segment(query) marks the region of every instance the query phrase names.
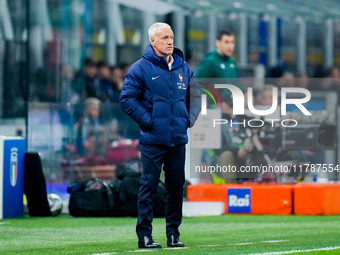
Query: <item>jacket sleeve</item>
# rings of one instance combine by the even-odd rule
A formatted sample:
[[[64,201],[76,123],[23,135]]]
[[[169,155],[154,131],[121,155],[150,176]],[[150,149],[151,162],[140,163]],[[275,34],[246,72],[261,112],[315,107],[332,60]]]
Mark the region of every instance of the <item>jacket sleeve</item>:
[[[192,70],[190,70],[191,72],[190,80],[189,89],[187,92],[187,107],[189,118],[189,126],[191,129],[195,123],[198,117],[201,110],[201,96],[197,83],[196,78],[195,78]]]
[[[144,80],[142,76],[143,75],[142,70],[137,70],[138,66],[134,65],[130,67],[130,68],[124,80],[123,87],[119,98],[121,107],[123,111],[127,114],[135,121],[139,124],[140,128],[146,129],[150,129],[152,124],[151,115],[146,108],[141,105],[140,100],[142,96],[144,85]]]

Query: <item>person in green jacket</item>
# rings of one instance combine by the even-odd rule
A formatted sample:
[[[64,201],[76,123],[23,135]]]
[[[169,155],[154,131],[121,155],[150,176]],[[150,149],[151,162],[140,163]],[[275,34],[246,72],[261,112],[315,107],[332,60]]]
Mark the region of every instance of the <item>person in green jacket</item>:
[[[226,78],[237,79],[236,61],[231,57],[234,51],[235,47],[235,35],[231,32],[227,30],[222,30],[218,32],[215,44],[216,44],[216,49],[207,55],[198,68],[195,74],[196,78]]]
[[[214,88],[214,83],[224,83],[233,84],[245,91],[237,82],[237,68],[235,60],[232,57],[235,47],[235,36],[231,31],[225,30],[219,31],[215,42],[216,46],[215,50],[209,53],[201,63],[196,72],[195,75],[202,88],[206,88],[203,84],[207,84]],[[224,165],[240,165],[252,150],[254,146],[251,140],[249,139],[237,145],[233,142],[230,129],[224,124],[221,131],[223,137],[222,142],[223,146],[218,153],[210,151],[211,155],[215,158],[217,164]],[[222,118],[226,118],[227,108],[232,111],[232,99],[229,91],[222,89],[215,89],[222,99]],[[216,174],[212,176],[214,183],[221,183],[224,178],[223,182],[230,183],[235,183],[239,181],[236,174],[232,173],[226,173],[220,176]],[[210,97],[207,97],[207,105],[214,105]],[[229,107],[226,108],[227,105],[224,98],[229,98]]]
[[[231,84],[235,85],[244,91],[244,88],[238,84],[237,77],[237,66],[235,61],[232,57],[235,47],[235,37],[234,33],[228,30],[220,30],[217,35],[215,43],[216,49],[208,54],[203,60],[195,73],[197,80],[200,85],[200,88],[206,88],[203,84],[207,84],[214,88],[214,83],[219,84]],[[217,93],[221,96],[226,93],[229,94],[230,92],[224,89],[216,89]],[[213,102],[209,96],[207,100],[208,105],[211,105]]]

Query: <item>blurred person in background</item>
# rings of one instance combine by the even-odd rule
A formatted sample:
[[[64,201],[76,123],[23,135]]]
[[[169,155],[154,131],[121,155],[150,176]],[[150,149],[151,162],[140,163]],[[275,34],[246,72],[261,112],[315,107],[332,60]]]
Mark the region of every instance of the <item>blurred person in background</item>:
[[[296,86],[302,88],[308,89],[309,87],[309,78],[307,73],[305,72],[303,72],[298,74],[297,79]]]
[[[239,134],[234,132],[236,128],[235,126],[231,127],[228,123],[221,126],[221,132],[222,138],[221,145],[221,149],[215,150],[216,160],[217,164],[221,166],[236,166],[238,170],[241,165],[245,165],[245,158],[254,150],[254,145],[249,137],[243,140],[238,136]],[[233,101],[232,97],[229,93],[225,93],[221,96],[222,104],[221,108],[222,112],[222,119],[226,119],[229,123],[231,119],[232,120],[238,122],[242,121],[243,116],[233,116]],[[243,182],[243,177],[242,179],[238,178],[237,173],[229,172],[224,172],[220,175],[225,181],[225,183],[232,183]],[[214,175],[213,178],[214,181]]]
[[[61,83],[60,93],[60,97],[59,99],[61,103],[74,103],[72,104],[79,102],[79,96],[74,90],[72,86],[72,83],[75,77],[75,73],[73,69],[70,65],[61,65],[61,78],[60,85]]]
[[[266,124],[258,130],[262,132],[262,136],[259,140],[263,146],[263,150],[271,159],[275,157],[276,152],[281,143],[280,142],[279,137],[275,135],[275,142],[273,138],[268,138],[267,133],[275,132],[274,131],[275,128],[270,128],[269,122],[266,121],[267,125]],[[270,84],[266,84],[263,88],[257,91],[255,99],[256,104],[255,108],[263,109],[268,109],[272,107],[273,103],[273,89],[277,86]],[[275,174],[267,172],[262,174],[262,182],[271,182],[269,183],[275,182]],[[264,120],[271,119],[277,119],[276,115],[279,110],[276,110],[274,114],[268,115],[263,118]],[[278,93],[280,93],[279,90],[278,88]],[[258,107],[263,106],[265,107]]]
[[[340,86],[339,82],[340,78],[340,71],[338,67],[334,66],[331,67],[325,70],[324,78],[322,79],[321,86],[321,90],[326,91],[331,90],[335,90],[333,91],[339,90],[339,86]]]
[[[111,68],[111,75],[110,73],[111,80],[117,91],[118,95],[117,102],[119,101],[119,96],[121,91],[123,87],[124,77],[123,71],[120,67],[116,66],[112,67]]]
[[[58,71],[53,68],[46,66],[37,69],[34,75],[34,82],[35,82],[38,89],[37,88],[38,100],[41,102],[51,102],[55,103],[58,101],[57,86],[55,77],[57,77],[57,72]]]
[[[100,61],[97,65],[98,74],[99,82],[99,88],[98,95],[100,100],[105,103],[111,103],[118,102],[119,97],[118,96],[119,93],[117,88],[114,84],[111,79],[111,69],[108,63],[104,61]]]
[[[235,61],[232,56],[234,52],[235,48],[235,34],[228,30],[220,30],[218,33],[215,41],[216,49],[208,54],[201,63],[195,73],[195,78],[200,78],[199,81],[207,84],[211,86],[215,86],[211,83],[214,78],[224,80],[218,80],[219,83],[223,83],[232,84],[240,88],[244,92],[245,100],[245,104],[247,104],[247,92],[237,81],[237,66]],[[220,95],[227,92],[225,89],[215,89]],[[208,105],[212,105],[212,101],[211,97],[208,97],[207,100]]]
[[[110,143],[123,139],[123,138],[119,132],[120,128],[119,123],[117,119],[113,119],[109,125],[108,132],[108,139]]]
[[[98,97],[99,83],[99,81],[97,77],[97,70],[96,63],[90,58],[86,58],[84,61],[82,69],[78,74],[77,72],[73,85],[74,90],[78,93],[80,101],[82,101],[89,97]]]
[[[73,148],[73,151],[78,155],[87,159],[98,157],[103,157],[106,155],[109,143],[108,136],[108,127],[105,121],[103,121],[100,115],[100,107],[101,103],[99,99],[93,97],[89,97],[84,102],[84,113],[75,124],[74,130],[75,134],[75,140],[76,148]]]
[[[132,64],[125,78],[120,98],[121,107],[128,115],[138,123],[141,130],[140,134],[141,154],[143,166],[138,201],[138,217],[136,229],[139,248],[161,248],[161,245],[155,242],[152,237],[153,206],[159,179],[163,167],[167,192],[166,217],[167,247],[185,247],[179,239],[179,227],[182,221],[183,192],[185,160],[185,145],[188,141],[187,128],[193,126],[199,114],[201,107],[200,94],[192,70],[184,60],[182,51],[174,46],[174,35],[170,26],[165,23],[155,23],[148,30],[150,43],[143,52],[143,58]]]
[[[196,78],[232,78],[237,79],[237,74],[236,63],[232,56],[234,52],[235,46],[235,35],[230,31],[226,30],[222,30],[218,32],[217,37],[215,43],[216,49],[207,55],[198,68],[195,74]]]
[[[261,105],[265,105],[272,106],[273,100],[273,88],[276,86],[267,84],[259,91],[256,94],[255,101],[256,99],[256,104]]]
[[[121,69],[123,73],[123,77],[126,77],[128,71],[131,65],[127,63],[124,63],[120,65],[120,69]]]
[[[295,87],[295,77],[293,73],[286,71],[285,72],[284,71],[282,75],[278,80],[278,86],[281,87]]]
[[[284,72],[284,70],[282,66],[274,66],[276,67],[272,67],[267,70],[267,74],[266,77],[271,78],[281,78],[283,76]]]
[[[236,63],[232,56],[235,49],[235,37],[234,33],[228,30],[220,30],[218,33],[215,41],[216,49],[208,54],[201,63],[196,71],[195,76],[205,83],[211,84],[210,80],[215,78],[220,79],[224,78],[223,83],[233,84],[239,87],[244,91],[244,89],[237,84],[237,68]],[[228,128],[227,125],[222,125],[222,146],[220,150],[214,151],[214,156],[207,160],[213,160],[216,156],[218,164],[226,166],[229,165],[234,165],[239,166],[242,159],[246,157],[248,153],[243,148],[239,149],[235,144],[231,133],[232,128]],[[223,99],[222,100],[222,118],[229,121],[232,117],[232,99],[229,91],[221,89],[216,89]],[[238,180],[236,174],[232,173],[227,173],[221,176],[227,183],[234,183]],[[213,182],[218,184],[219,180],[213,176]],[[207,99],[208,105],[213,103],[209,97]],[[247,92],[245,92],[245,106],[247,102]]]

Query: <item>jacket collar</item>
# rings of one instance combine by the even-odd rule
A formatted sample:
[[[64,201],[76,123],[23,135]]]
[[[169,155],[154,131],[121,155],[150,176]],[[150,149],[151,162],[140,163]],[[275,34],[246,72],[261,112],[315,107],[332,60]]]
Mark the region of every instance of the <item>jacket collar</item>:
[[[228,56],[223,56],[218,53],[217,49],[216,49],[211,53],[213,54],[218,58],[222,60],[223,61],[227,61],[231,58]]]
[[[168,70],[169,68],[168,63],[166,59],[166,57],[161,57],[157,55],[152,47],[150,43],[145,49],[143,53],[143,57],[153,63],[159,66],[164,69]],[[172,66],[172,70],[176,69],[182,66],[184,62],[183,56],[183,52],[179,49],[180,48],[174,47],[174,50],[172,56],[174,60],[174,62]]]

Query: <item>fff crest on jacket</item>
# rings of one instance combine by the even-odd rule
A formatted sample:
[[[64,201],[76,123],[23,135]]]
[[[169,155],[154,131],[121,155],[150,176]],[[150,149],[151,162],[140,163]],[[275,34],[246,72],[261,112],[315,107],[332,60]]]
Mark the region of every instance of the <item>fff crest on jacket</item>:
[[[178,88],[178,89],[182,89],[186,90],[186,86],[183,82],[183,77],[180,73],[179,76],[180,82],[177,82]]]

